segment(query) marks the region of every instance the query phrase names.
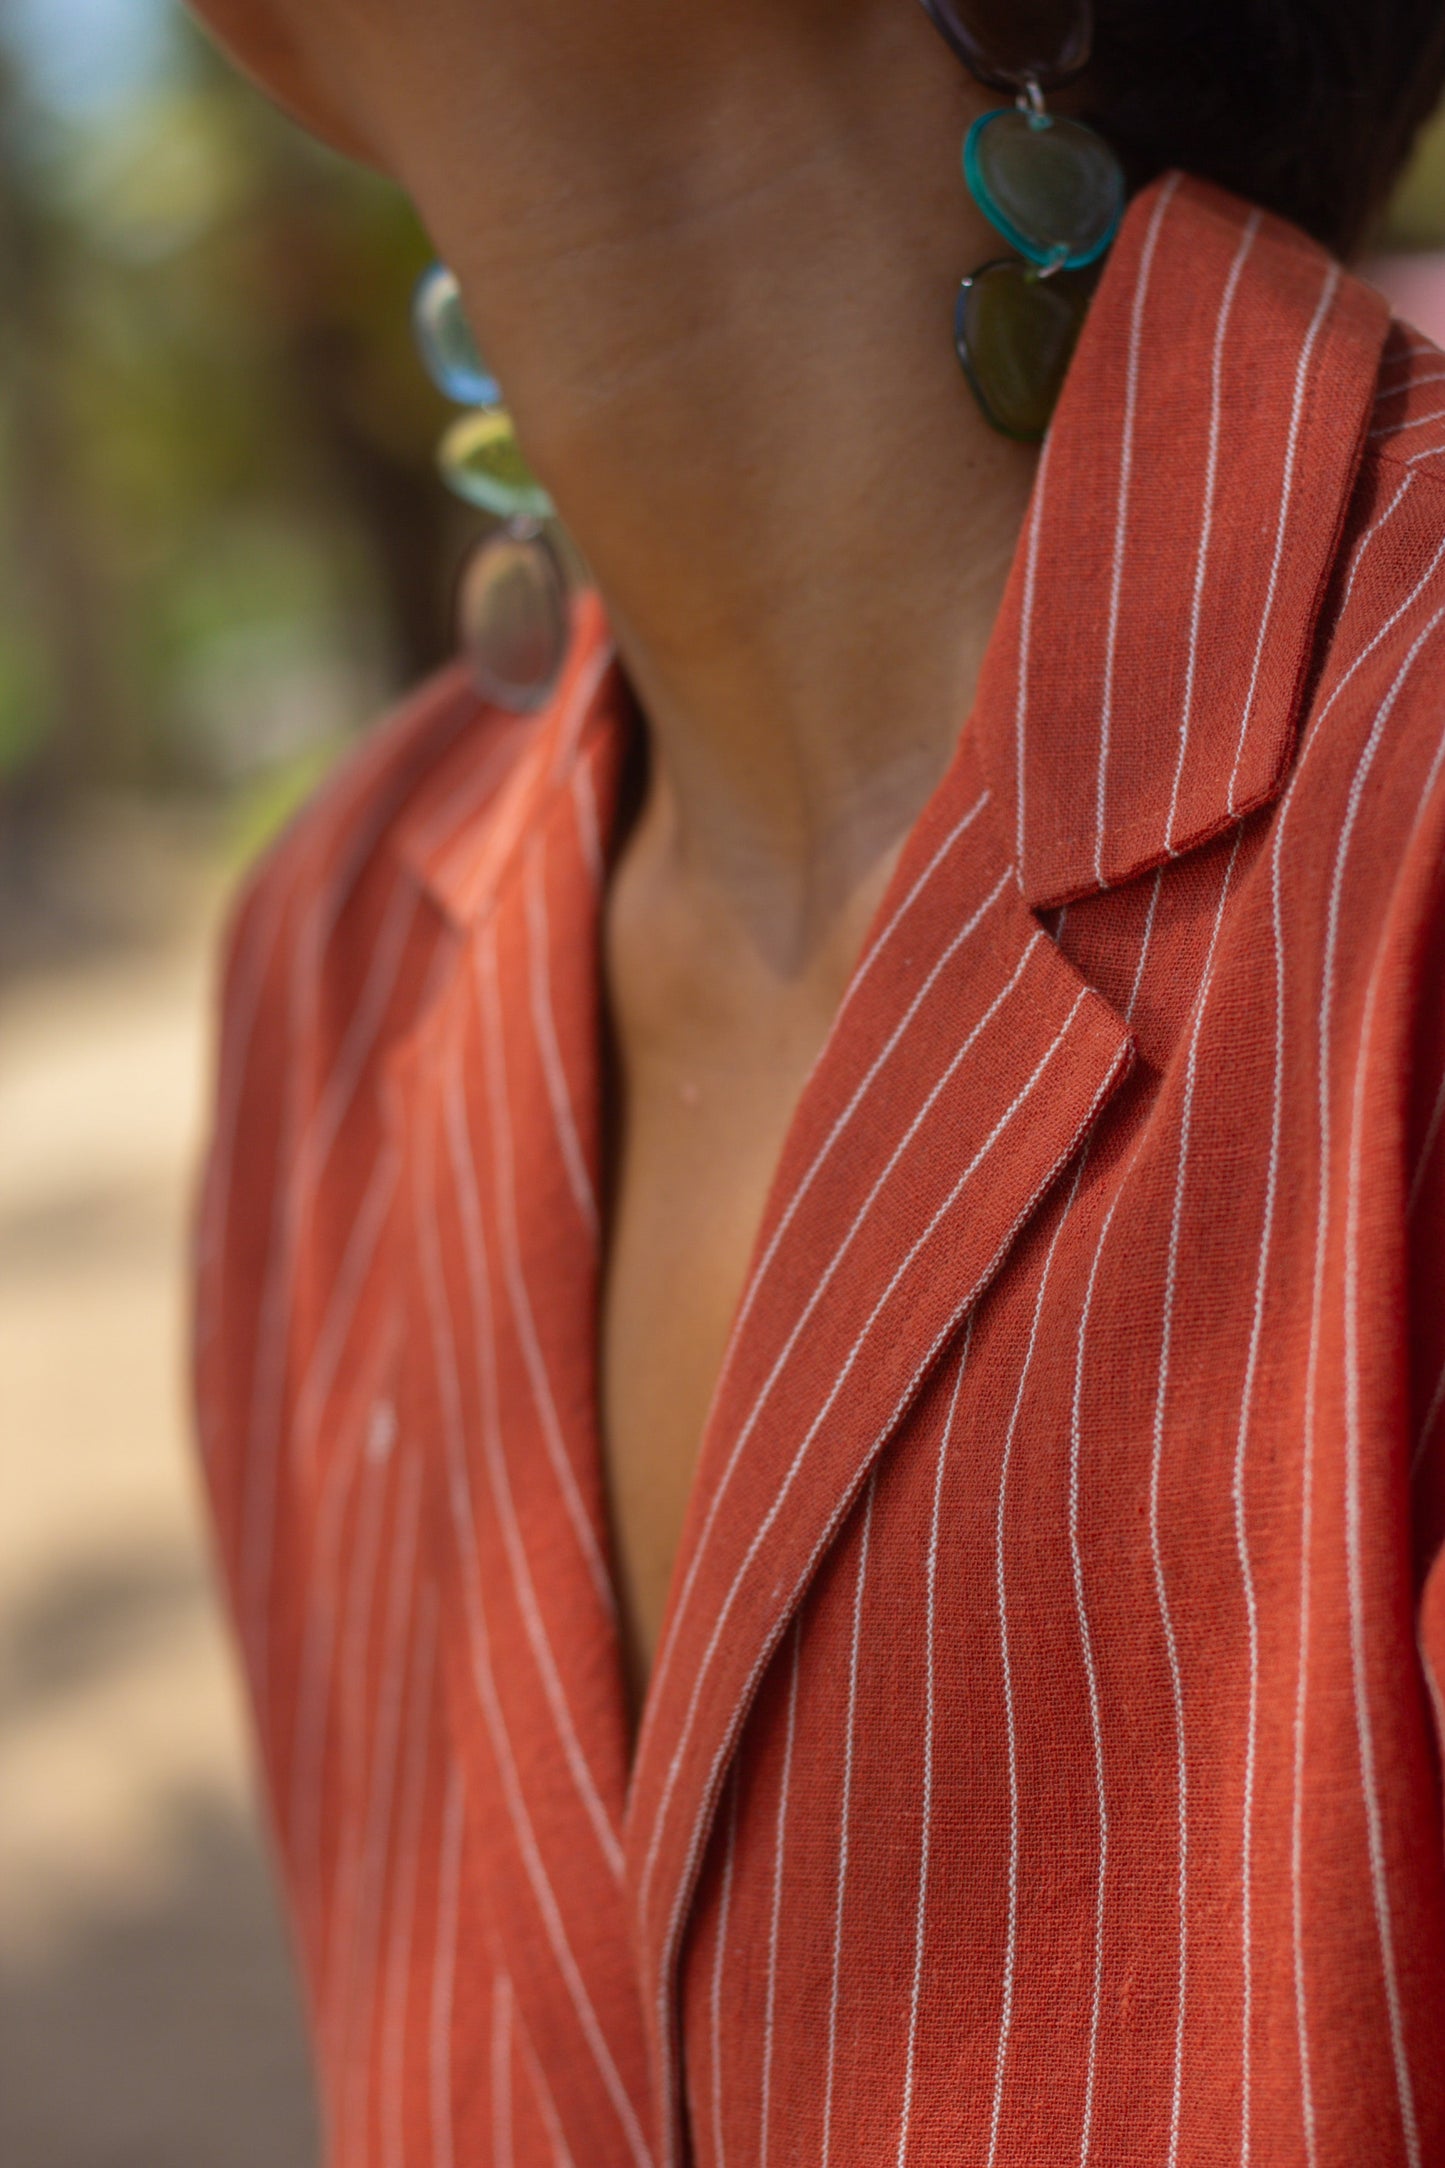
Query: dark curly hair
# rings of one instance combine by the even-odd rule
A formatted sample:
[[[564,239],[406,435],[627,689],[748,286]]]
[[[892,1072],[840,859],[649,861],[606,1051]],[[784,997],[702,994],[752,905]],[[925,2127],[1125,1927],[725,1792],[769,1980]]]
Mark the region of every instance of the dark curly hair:
[[[1088,102],[1140,183],[1166,166],[1182,166],[1291,219],[1341,255],[1353,254],[1369,237],[1422,125],[1445,91],[1445,0],[1098,0],[1095,56],[1087,88]]]

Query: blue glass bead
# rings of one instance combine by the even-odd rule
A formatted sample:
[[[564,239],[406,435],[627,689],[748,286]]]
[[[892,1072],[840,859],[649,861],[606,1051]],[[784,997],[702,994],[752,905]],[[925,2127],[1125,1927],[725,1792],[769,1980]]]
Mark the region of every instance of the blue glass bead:
[[[466,318],[458,282],[446,265],[433,265],[419,280],[413,303],[413,325],[417,346],[430,378],[447,398],[462,406],[493,406],[501,403],[501,390],[482,358]]]
[[[1088,273],[1063,273],[1046,279],[1015,257],[989,263],[962,282],[955,311],[955,345],[961,364],[987,421],[999,432],[1026,442],[1038,442],[1047,430],[1088,309],[1095,279]]]
[[[449,487],[468,503],[501,518],[523,517],[542,520],[553,515],[551,498],[532,473],[523,456],[509,415],[501,408],[492,408],[463,416],[454,423],[443,438],[438,455],[440,469]]]
[[[1094,27],[1092,0],[923,0],[924,8],[958,57],[977,79],[996,87],[1018,92],[1032,83],[1042,92],[1060,87],[1082,73],[1091,58]]]
[[[982,116],[970,129],[964,148],[964,175],[976,202],[1007,242],[1031,263],[1044,268],[1080,268],[1095,262],[1113,242],[1125,208],[1126,184],[1121,164],[1111,147],[1096,131],[1070,118],[1003,107]]]

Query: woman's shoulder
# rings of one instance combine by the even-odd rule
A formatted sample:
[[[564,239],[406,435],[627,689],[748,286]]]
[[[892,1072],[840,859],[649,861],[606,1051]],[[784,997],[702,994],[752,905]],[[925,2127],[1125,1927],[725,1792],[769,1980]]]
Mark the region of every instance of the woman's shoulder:
[[[267,916],[308,917],[319,908],[335,925],[358,890],[377,874],[395,875],[417,851],[443,844],[448,827],[484,816],[490,788],[502,779],[529,733],[520,719],[483,701],[473,688],[463,664],[455,661],[438,670],[401,698],[338,762],[244,874],[232,906],[230,947],[246,923]]]
[[[372,1067],[424,1003],[431,960],[447,939],[448,925],[433,875],[457,837],[474,846],[536,726],[479,698],[462,664],[453,664],[426,680],[384,717],[339,764],[247,873],[233,902],[222,944],[219,979],[220,1099],[293,1092],[302,1076],[325,1077],[356,1052]]]

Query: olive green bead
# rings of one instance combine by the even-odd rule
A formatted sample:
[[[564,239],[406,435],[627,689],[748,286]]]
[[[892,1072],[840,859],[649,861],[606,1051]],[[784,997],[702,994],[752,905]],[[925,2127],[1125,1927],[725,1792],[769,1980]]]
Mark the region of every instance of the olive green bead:
[[[955,343],[961,364],[988,422],[1002,433],[1024,441],[1037,442],[1046,432],[1086,315],[1094,281],[1086,275],[1063,273],[1045,279],[1020,259],[1008,258],[990,262],[961,283],[955,315]]]

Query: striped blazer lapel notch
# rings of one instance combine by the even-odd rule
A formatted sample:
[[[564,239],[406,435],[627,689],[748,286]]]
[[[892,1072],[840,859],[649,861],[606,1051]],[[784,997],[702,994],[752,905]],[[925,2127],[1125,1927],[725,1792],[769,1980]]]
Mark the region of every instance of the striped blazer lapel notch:
[[[731,1754],[764,1671],[832,1539],[934,1363],[1130,1068],[1133,1041],[1111,1004],[1081,980],[1023,903],[987,786],[967,741],[907,846],[829,1043],[809,1082],[784,1151],[707,1429],[633,1776],[628,1819],[628,1862],[659,2101],[677,2105],[674,1972],[692,1890]]]
[[[1174,172],[1136,197],[1101,281],[1040,462],[1032,503],[985,667],[972,727],[1029,903],[1043,910],[1119,885],[1209,842],[1279,795],[1294,761],[1298,721],[1315,665],[1315,638],[1366,443],[1389,316],[1383,299],[1297,230],[1210,185]]]

